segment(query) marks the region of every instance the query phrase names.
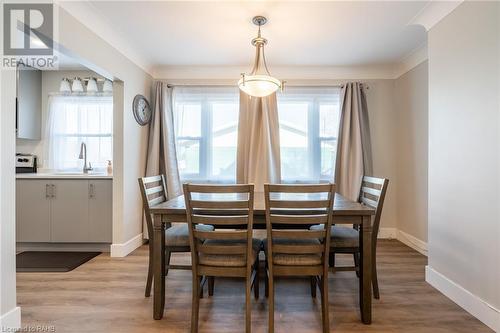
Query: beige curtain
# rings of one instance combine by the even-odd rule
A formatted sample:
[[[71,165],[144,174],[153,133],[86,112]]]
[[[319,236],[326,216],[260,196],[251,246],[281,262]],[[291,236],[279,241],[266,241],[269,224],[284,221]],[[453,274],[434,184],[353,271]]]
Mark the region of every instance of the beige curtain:
[[[146,176],[151,176],[161,174],[165,174],[168,198],[173,198],[182,194],[182,186],[179,175],[176,152],[174,127],[172,97],[172,88],[169,88],[166,83],[160,82],[156,82],[152,120],[149,125],[149,133],[146,170]]]
[[[279,126],[276,93],[263,98],[251,97],[240,90],[240,107],[238,133],[237,158],[237,183],[254,183],[256,191],[262,192],[264,183],[281,183],[280,162]]]
[[[341,118],[338,138],[337,153],[335,171],[335,180],[338,192],[347,198],[357,201],[359,194],[361,183],[362,175],[372,175],[372,162],[370,132],[369,127],[368,113],[365,94],[361,83],[354,82],[345,84],[342,89],[340,103]]]

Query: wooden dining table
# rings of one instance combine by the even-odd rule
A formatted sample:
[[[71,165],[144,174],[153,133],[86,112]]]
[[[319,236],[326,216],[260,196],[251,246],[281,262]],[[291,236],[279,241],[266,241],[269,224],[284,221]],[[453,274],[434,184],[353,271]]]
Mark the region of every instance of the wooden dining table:
[[[361,253],[360,257],[359,300],[361,319],[364,324],[371,324],[372,311],[371,307],[372,301],[372,225],[371,218],[375,213],[374,209],[336,194],[334,203],[333,224],[359,225],[359,238]],[[182,195],[158,204],[150,208],[154,223],[153,246],[154,250],[153,259],[154,288],[153,297],[153,317],[157,320],[162,319],[165,305],[165,229],[167,223],[187,223],[186,211],[184,197]],[[254,229],[266,229],[265,212],[265,204],[264,193],[255,191],[254,200]],[[309,194],[298,194],[305,196]]]

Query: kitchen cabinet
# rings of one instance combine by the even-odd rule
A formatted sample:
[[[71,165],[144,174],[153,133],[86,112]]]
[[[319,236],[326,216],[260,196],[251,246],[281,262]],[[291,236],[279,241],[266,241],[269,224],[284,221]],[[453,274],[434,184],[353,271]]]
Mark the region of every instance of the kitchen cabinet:
[[[89,241],[89,225],[88,221],[89,217],[88,181],[84,180],[57,180],[52,181],[51,190],[51,242],[84,242]]]
[[[17,242],[70,243],[111,243],[112,239],[112,179],[16,179],[16,215]]]
[[[41,138],[41,123],[42,75],[42,71],[23,65],[19,65],[17,69],[17,85],[16,108],[16,126],[17,138],[23,139],[40,140]]]
[[[28,181],[16,181],[16,227],[17,241],[22,242],[50,242],[51,237],[50,230],[50,185],[44,180],[32,180]]]
[[[90,233],[89,238],[96,242],[111,242],[112,236],[112,216],[112,182],[107,180],[89,180],[89,231]]]

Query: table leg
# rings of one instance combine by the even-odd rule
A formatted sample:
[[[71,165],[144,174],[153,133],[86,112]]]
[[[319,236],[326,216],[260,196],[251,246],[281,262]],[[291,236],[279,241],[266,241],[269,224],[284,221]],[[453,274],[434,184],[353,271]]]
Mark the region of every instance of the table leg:
[[[371,324],[371,318],[372,286],[372,228],[370,216],[363,216],[362,221],[360,235],[360,248],[361,252],[360,259],[360,277],[359,281],[360,285],[360,309],[362,321],[365,324]]]
[[[162,319],[164,310],[165,300],[165,231],[165,227],[162,221],[161,214],[156,214],[154,217],[154,228],[153,245],[154,251],[153,260],[153,275],[154,273],[153,281],[154,285],[153,298],[154,307],[153,312],[154,319],[158,320]]]

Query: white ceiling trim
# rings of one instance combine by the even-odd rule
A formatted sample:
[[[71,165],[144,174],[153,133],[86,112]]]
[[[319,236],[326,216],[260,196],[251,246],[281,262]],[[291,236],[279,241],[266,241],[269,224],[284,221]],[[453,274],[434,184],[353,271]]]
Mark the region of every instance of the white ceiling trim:
[[[395,74],[394,68],[394,64],[389,64],[385,65],[359,66],[271,66],[270,70],[272,75],[287,81],[337,79],[339,80],[358,79],[366,80],[371,79],[393,79]],[[250,65],[246,66],[166,66],[156,67],[153,71],[153,77],[158,79],[173,80],[204,80],[208,79],[213,80],[232,80],[237,81],[241,74],[250,70]]]
[[[418,48],[402,59],[400,63],[395,66],[395,74],[394,78],[398,78],[420,64],[428,59],[428,53],[427,42]]]
[[[133,48],[119,32],[107,22],[106,18],[103,17],[88,0],[83,1],[54,1],[60,6],[73,16],[90,30],[100,37],[147,73],[152,75],[153,64],[148,62],[137,52]]]
[[[450,13],[461,4],[463,0],[459,1],[432,1],[427,4],[407,25],[421,25],[428,31],[435,25]]]

